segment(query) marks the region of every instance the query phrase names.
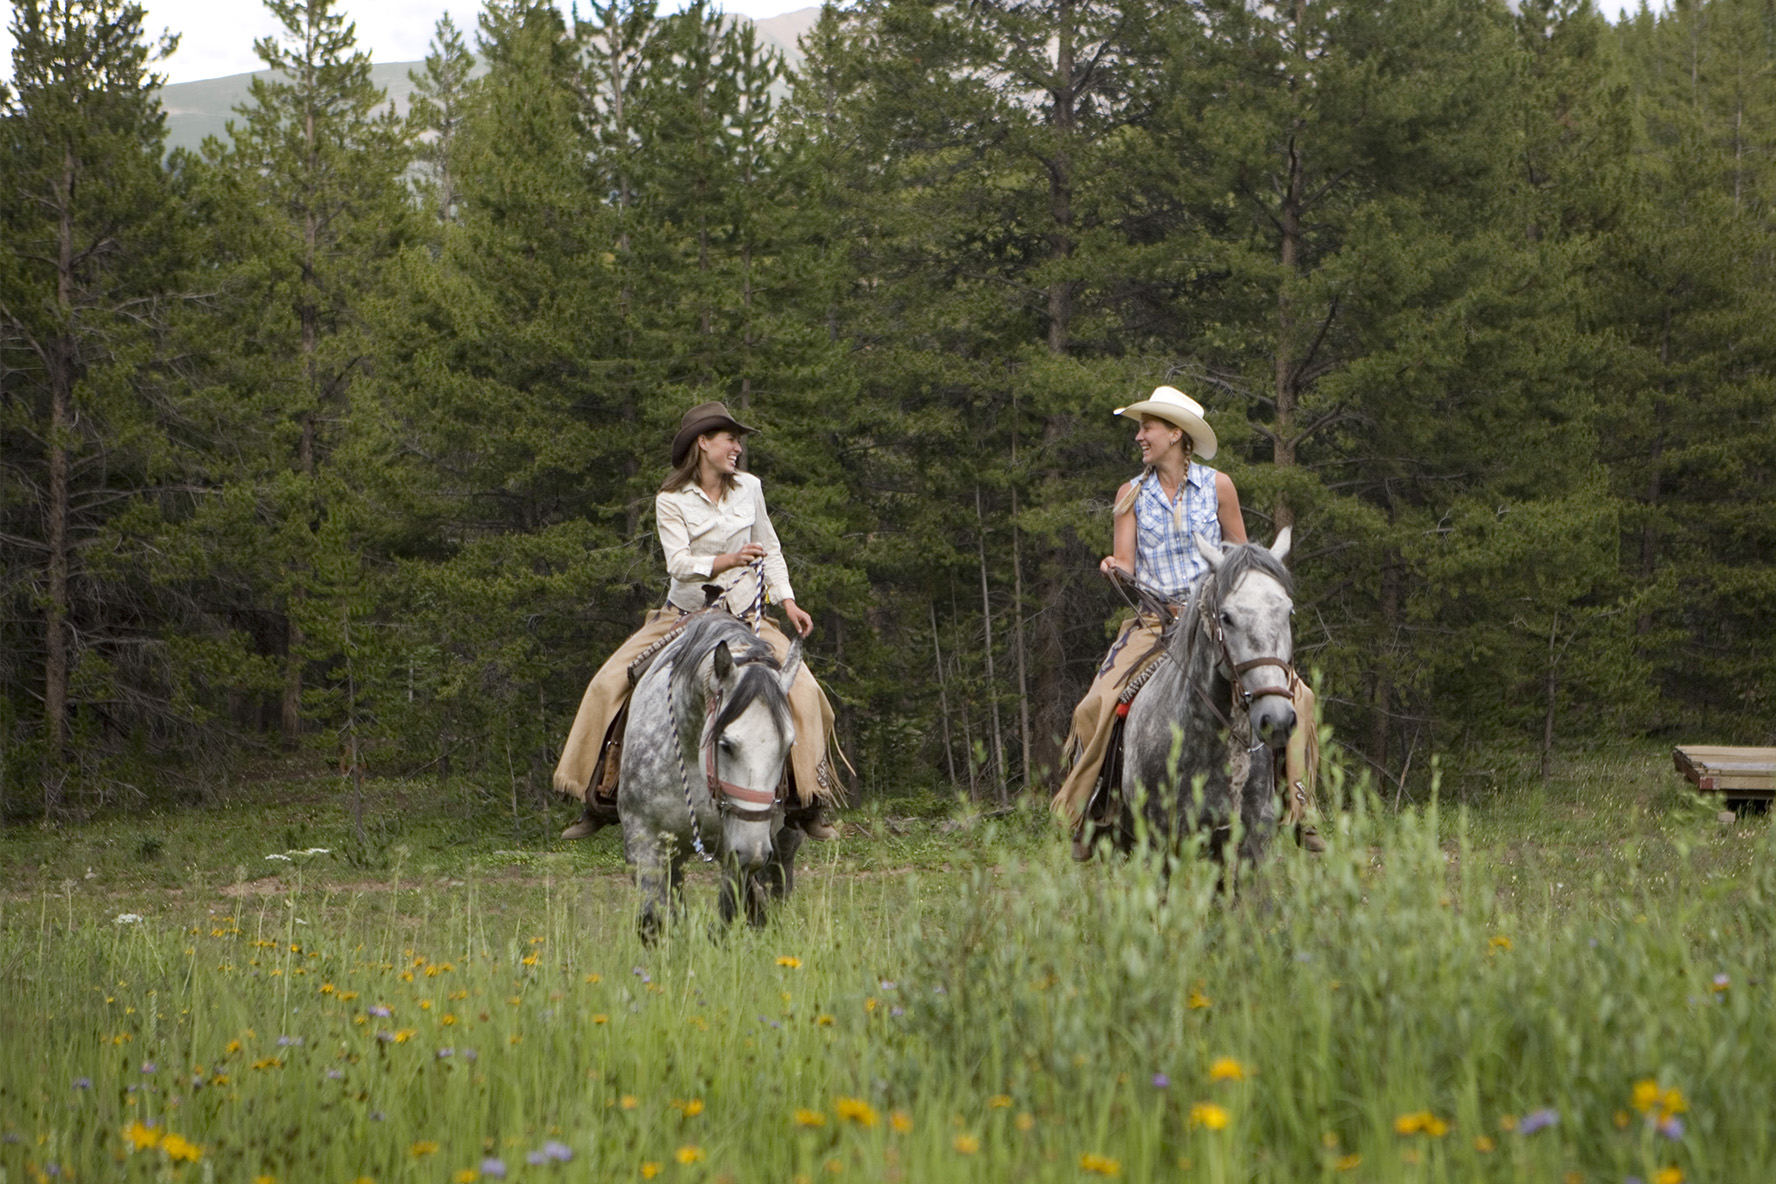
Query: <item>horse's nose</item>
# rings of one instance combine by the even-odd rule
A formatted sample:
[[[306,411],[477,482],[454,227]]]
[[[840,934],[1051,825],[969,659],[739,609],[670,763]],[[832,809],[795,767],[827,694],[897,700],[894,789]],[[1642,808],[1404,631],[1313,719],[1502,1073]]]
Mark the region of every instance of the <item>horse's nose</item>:
[[[1254,733],[1263,742],[1273,747],[1279,747],[1286,743],[1296,724],[1296,716],[1291,703],[1280,696],[1264,696],[1254,703],[1251,712],[1251,721]]]

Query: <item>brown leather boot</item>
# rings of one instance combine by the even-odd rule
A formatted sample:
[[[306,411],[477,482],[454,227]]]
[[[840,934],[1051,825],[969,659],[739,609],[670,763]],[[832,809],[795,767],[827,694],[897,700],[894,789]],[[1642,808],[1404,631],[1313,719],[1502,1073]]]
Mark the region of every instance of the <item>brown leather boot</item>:
[[[589,801],[585,806],[580,817],[562,832],[560,838],[564,840],[577,840],[589,837],[605,826],[615,824],[620,820],[614,808],[603,808]]]
[[[836,840],[842,836],[842,830],[824,817],[825,806],[817,804],[814,808],[800,816],[794,823],[811,839],[822,841]]]
[[[1328,849],[1325,841],[1319,834],[1316,828],[1310,825],[1298,824],[1295,828],[1295,837],[1299,846],[1311,854],[1322,854]]]

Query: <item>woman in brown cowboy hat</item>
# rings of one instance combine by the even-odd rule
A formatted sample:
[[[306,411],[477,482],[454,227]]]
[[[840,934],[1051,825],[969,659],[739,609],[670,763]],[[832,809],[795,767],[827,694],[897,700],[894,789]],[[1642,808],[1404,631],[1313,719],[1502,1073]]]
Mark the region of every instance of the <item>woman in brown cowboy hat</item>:
[[[1121,487],[1113,507],[1114,551],[1098,565],[1106,576],[1132,578],[1173,604],[1182,604],[1209,567],[1193,541],[1198,533],[1215,544],[1247,542],[1237,491],[1230,477],[1200,462],[1214,458],[1219,445],[1197,402],[1171,386],[1159,386],[1148,399],[1113,412],[1139,420],[1135,438],[1145,465],[1141,474]],[[1064,751],[1073,762],[1052,806],[1073,830],[1075,857],[1090,859],[1092,825],[1084,816],[1102,771],[1121,694],[1135,676],[1163,653],[1163,619],[1139,614],[1125,623],[1076,711]],[[1299,683],[1295,705],[1299,726],[1288,748],[1285,824],[1294,824],[1299,842],[1310,851],[1324,851],[1324,842],[1304,817],[1312,802],[1313,772],[1308,759],[1314,715],[1312,690]]]
[[[665,640],[687,616],[713,604],[739,615],[761,614],[759,633],[783,658],[790,641],[762,611],[766,598],[778,605],[799,635],[808,636],[814,622],[796,603],[779,540],[770,522],[759,479],[738,469],[745,435],[755,430],[736,421],[721,402],[708,402],[688,410],[671,445],[672,470],[656,494],[656,526],[671,582],[664,607],[650,611],[641,628],[612,654],[593,677],[583,697],[554,776],[555,789],[585,802],[581,817],[563,832],[563,839],[580,839],[617,820],[615,801],[624,709],[631,689],[630,666]],[[837,786],[829,756],[834,713],[804,662],[788,695],[797,739],[789,758],[794,797],[787,804],[787,821],[816,838],[834,838],[838,832],[821,818],[821,808],[833,800]]]

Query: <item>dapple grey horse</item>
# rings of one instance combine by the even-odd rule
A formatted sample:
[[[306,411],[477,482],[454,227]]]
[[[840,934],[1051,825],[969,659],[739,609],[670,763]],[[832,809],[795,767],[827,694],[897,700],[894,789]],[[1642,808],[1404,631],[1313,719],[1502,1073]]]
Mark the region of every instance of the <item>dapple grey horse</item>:
[[[1172,847],[1191,831],[1208,835],[1208,853],[1222,862],[1236,813],[1244,827],[1237,855],[1244,864],[1261,860],[1276,829],[1278,812],[1275,764],[1297,722],[1289,689],[1292,678],[1292,580],[1282,561],[1290,546],[1290,528],[1284,527],[1271,548],[1245,543],[1221,549],[1198,534],[1195,540],[1210,569],[1167,634],[1165,654],[1129,707],[1124,730],[1122,781],[1124,823],[1118,840],[1125,848],[1132,840],[1130,808],[1144,799],[1146,823],[1158,840]],[[1197,778],[1203,779],[1200,802],[1194,794]]]
[[[801,662],[802,642],[796,638],[784,662],[741,619],[713,608],[697,615],[656,655],[633,689],[624,736],[617,800],[627,861],[636,867],[643,898],[640,928],[644,939],[652,939],[678,900],[684,860],[695,852],[723,863],[725,872],[720,898],[721,918],[729,923],[742,906],[751,924],[763,924],[768,895],[786,895],[793,887],[793,862],[803,832],[783,826],[783,808],[776,795],[795,734],[786,694]]]

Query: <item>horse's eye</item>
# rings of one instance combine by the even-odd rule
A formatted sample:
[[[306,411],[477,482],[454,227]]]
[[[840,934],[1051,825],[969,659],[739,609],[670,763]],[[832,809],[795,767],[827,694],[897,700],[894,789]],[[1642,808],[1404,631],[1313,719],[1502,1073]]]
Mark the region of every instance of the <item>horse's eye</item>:
[[[723,753],[730,755],[734,753],[736,746],[732,740],[724,736],[719,742],[719,746]]]
[[[1231,625],[1234,623],[1231,613],[1227,610],[1223,610],[1220,615],[1221,619],[1224,624]]]

